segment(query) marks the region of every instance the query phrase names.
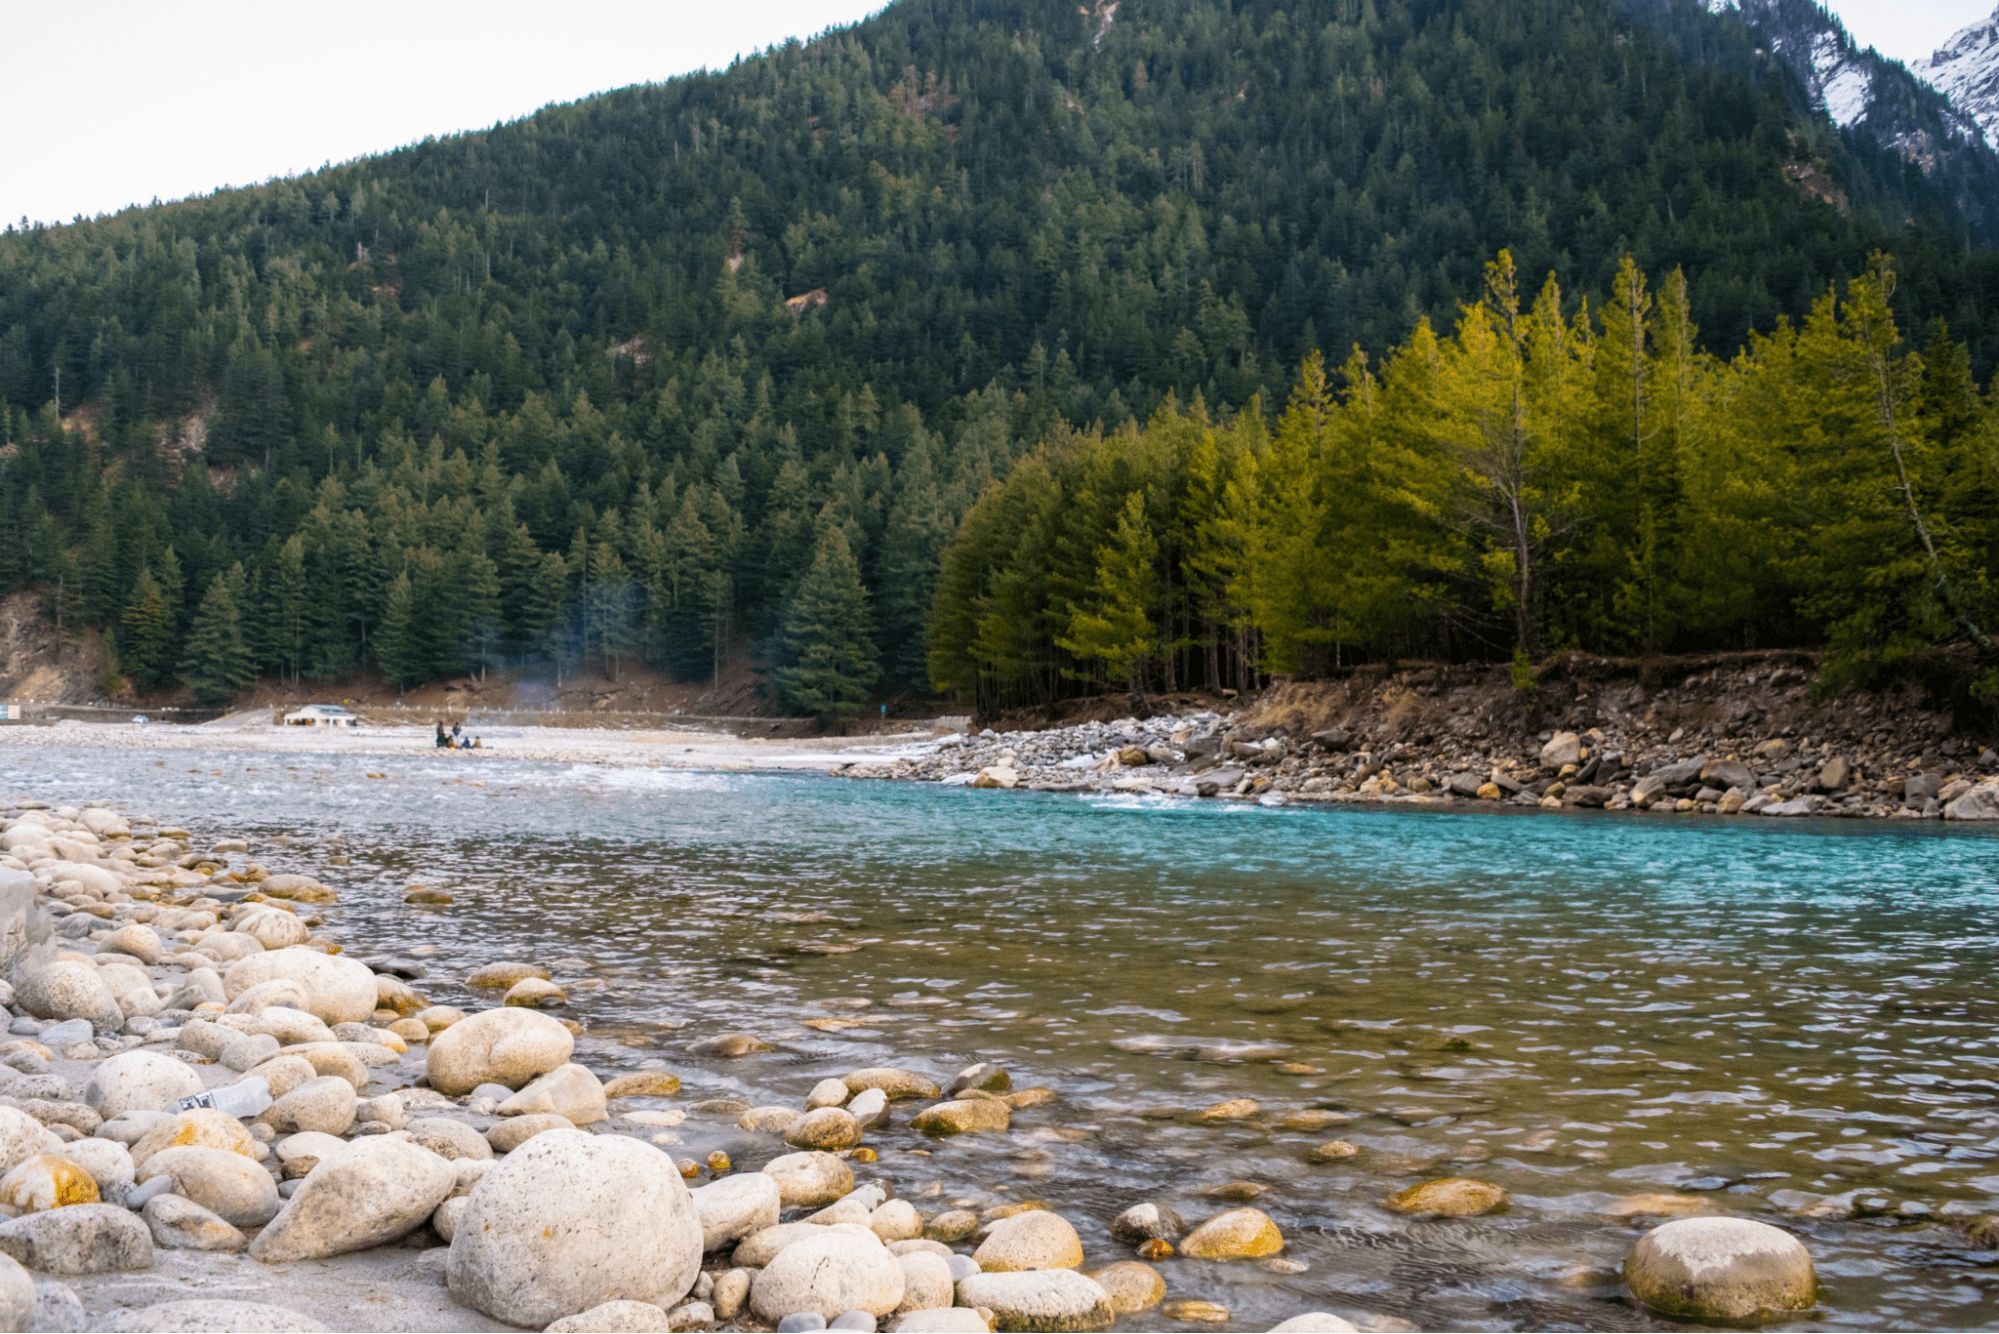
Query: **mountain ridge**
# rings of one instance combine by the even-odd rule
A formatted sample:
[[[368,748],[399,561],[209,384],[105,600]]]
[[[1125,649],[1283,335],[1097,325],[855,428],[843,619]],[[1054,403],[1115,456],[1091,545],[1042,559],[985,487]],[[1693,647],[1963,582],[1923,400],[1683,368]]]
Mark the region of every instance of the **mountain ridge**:
[[[236,667],[324,677],[376,660],[399,681],[530,659],[561,669],[638,653],[688,677],[718,672],[726,645],[754,636],[780,666],[810,635],[794,613],[811,576],[815,624],[863,620],[891,679],[923,679],[923,629],[944,543],[977,496],[1051,432],[1130,425],[1177,402],[1229,414],[1282,401],[1312,350],[1385,352],[1425,321],[1448,325],[1504,249],[1532,282],[1559,270],[1571,305],[1609,290],[1626,255],[1655,276],[1684,270],[1691,322],[1724,350],[1794,318],[1885,249],[1902,259],[1893,302],[1905,329],[1947,319],[1980,375],[1999,360],[1999,263],[1973,244],[1983,225],[1905,158],[1823,121],[1740,21],[1667,0],[1649,25],[1601,0],[1130,0],[1083,9],[1067,0],[903,0],[861,24],[695,76],[615,91],[502,125],[252,188],[80,224],[0,235],[0,586],[45,586],[60,618],[118,627],[136,679],[180,672],[197,623],[247,625]],[[327,590],[298,625],[283,613],[297,587]]]

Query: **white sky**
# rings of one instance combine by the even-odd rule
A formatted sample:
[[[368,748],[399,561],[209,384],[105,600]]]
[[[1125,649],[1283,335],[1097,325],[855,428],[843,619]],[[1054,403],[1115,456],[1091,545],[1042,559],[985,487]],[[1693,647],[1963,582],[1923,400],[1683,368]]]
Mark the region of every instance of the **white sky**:
[[[881,8],[885,0],[356,0],[321,6],[290,0],[0,0],[0,221],[56,221],[258,181],[524,115],[548,103],[727,63],[739,54],[857,20]],[[1989,0],[1833,0],[1855,38],[1903,60],[1925,55],[1957,29],[1988,13]]]

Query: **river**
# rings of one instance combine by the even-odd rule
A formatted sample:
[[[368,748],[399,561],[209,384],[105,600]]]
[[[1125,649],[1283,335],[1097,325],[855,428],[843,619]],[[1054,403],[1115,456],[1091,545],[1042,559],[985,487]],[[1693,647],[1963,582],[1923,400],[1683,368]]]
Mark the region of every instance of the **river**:
[[[882,1174],[928,1213],[958,1201],[1047,1200],[1081,1229],[1092,1265],[1127,1256],[1105,1226],[1125,1206],[1151,1198],[1194,1218],[1229,1206],[1201,1192],[1243,1182],[1283,1229],[1302,1274],[1170,1259],[1171,1295],[1222,1301],[1246,1330],[1310,1309],[1394,1317],[1425,1328],[1660,1328],[1619,1296],[1615,1268],[1651,1219],[1616,1217],[1619,1199],[1647,1192],[1687,1193],[1796,1231],[1813,1251],[1825,1289],[1813,1327],[1967,1328],[1999,1326],[1998,1256],[1974,1250],[1948,1219],[1999,1210],[1999,1074],[1991,961],[1999,941],[1999,839],[1930,825],[1257,806],[992,792],[823,778],[533,763],[496,756],[290,756],[226,749],[158,754],[41,746],[0,750],[0,788],[55,802],[108,798],[206,836],[247,835],[264,866],[315,873],[342,893],[328,917],[353,954],[437,947],[420,990],[450,1004],[470,999],[457,980],[479,964],[512,957],[552,965],[589,1033],[577,1057],[602,1073],[662,1064],[684,1077],[683,1154],[723,1149],[750,1166],[775,1152],[704,1100],[798,1103],[816,1078],[870,1064],[909,1064],[941,1076],[982,1058],[1060,1096],[1016,1117],[1011,1135],[928,1143],[902,1126],[873,1134]],[[1513,1193],[1509,1211],[1485,1218],[1416,1222],[1382,1207],[1387,1194],[1429,1175],[1493,1180]],[[730,1030],[758,1033],[777,1050],[737,1061],[693,1059],[688,1043]],[[1201,1124],[1196,1110],[1235,1097],[1262,1104],[1250,1121]],[[1354,1118],[1330,1129],[1284,1130],[1282,1114],[1309,1108]],[[449,891],[451,907],[405,905],[413,882]],[[1362,1152],[1323,1164],[1309,1150],[1336,1136]]]

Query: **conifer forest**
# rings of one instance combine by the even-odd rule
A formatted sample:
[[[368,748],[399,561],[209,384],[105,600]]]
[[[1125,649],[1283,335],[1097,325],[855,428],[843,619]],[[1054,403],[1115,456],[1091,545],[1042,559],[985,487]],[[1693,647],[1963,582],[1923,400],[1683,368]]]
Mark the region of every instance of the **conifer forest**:
[[[1419,658],[1533,663],[1563,648],[1616,654],[1810,646],[1855,680],[1947,655],[1999,695],[1999,257],[1999,167],[1988,148],[1945,173],[1834,127],[1736,17],[1669,0],[900,0],[867,22],[698,75],[621,91],[267,185],[0,235],[0,592],[32,588],[64,634],[95,633],[130,686],[221,701],[260,677],[336,682],[372,670],[401,687],[498,668],[557,674],[639,661],[695,682],[750,654],[782,709],[839,720],[893,690],[997,709],[1089,693],[1234,688],[1366,662]]]

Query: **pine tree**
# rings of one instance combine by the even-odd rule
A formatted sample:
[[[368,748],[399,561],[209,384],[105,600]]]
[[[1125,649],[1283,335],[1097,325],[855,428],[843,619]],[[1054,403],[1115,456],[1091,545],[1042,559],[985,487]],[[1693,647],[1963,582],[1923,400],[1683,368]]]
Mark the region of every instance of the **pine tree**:
[[[254,679],[254,655],[244,633],[241,612],[233,585],[242,581],[240,564],[214,577],[191,624],[182,659],[181,676],[204,704],[222,701]]]
[[[1159,652],[1160,642],[1154,618],[1160,595],[1157,565],[1159,547],[1146,514],[1143,491],[1129,493],[1110,543],[1098,549],[1095,597],[1072,612],[1066,637],[1058,638],[1057,645],[1079,657],[1101,661],[1108,676],[1121,682],[1134,695],[1143,689],[1145,670]]]
[[[406,569],[397,573],[390,585],[380,624],[374,637],[374,646],[377,663],[384,675],[401,690],[426,679],[422,638],[424,632],[412,579]]]
[[[265,593],[269,604],[265,624],[270,637],[269,658],[295,681],[301,676],[310,621],[309,588],[302,538],[295,534],[278,547],[268,566]]]
[[[157,689],[172,673],[174,640],[172,611],[161,585],[148,566],[142,569],[121,618],[121,660],[125,671],[144,689]]]
[[[869,600],[844,532],[838,525],[829,525],[821,536],[812,564],[786,608],[780,639],[783,662],[775,674],[780,693],[788,705],[817,716],[824,723],[852,721],[879,675],[878,654],[870,633]]]

